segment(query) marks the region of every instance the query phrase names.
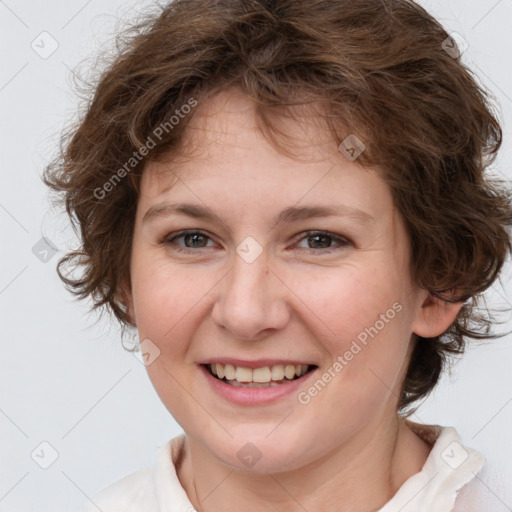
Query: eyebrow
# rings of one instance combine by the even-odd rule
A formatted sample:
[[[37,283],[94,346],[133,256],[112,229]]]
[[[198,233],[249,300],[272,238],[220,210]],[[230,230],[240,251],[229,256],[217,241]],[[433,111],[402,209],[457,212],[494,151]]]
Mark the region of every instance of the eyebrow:
[[[362,210],[342,205],[337,205],[336,207],[328,206],[312,206],[290,207],[283,210],[273,219],[273,225],[281,223],[289,223],[312,218],[317,218],[338,216],[349,217],[364,224],[375,221],[374,217]],[[151,206],[146,212],[142,222],[145,223],[157,218],[167,217],[173,214],[180,214],[199,219],[213,220],[223,224],[226,224],[221,217],[205,206],[195,204],[181,203],[172,204],[168,203],[162,203]]]

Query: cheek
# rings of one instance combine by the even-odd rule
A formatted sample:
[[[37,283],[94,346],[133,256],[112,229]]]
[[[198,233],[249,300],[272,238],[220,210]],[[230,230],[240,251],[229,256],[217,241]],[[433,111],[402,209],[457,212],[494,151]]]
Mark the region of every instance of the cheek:
[[[190,271],[186,265],[171,265],[161,259],[149,260],[145,261],[141,258],[132,265],[132,285],[135,313],[139,335],[160,340],[172,338],[176,339],[176,332],[185,328],[191,323],[190,319],[194,316],[194,311],[201,309],[201,305],[212,286],[211,282],[213,277],[208,269]]]
[[[330,359],[330,373],[334,375],[332,388],[352,393],[353,398],[369,402],[381,400],[382,396],[397,388],[406,362],[411,332],[411,309],[408,304],[407,288],[403,279],[389,267],[385,268],[375,265],[362,267],[353,266],[338,273],[334,273],[327,279],[306,285],[309,292],[308,306],[315,314],[318,326],[317,335]],[[335,400],[340,400],[340,405],[348,403],[345,393],[340,393]],[[319,331],[328,333],[324,336],[318,336]]]
[[[325,340],[332,339],[343,345],[361,334],[360,338],[364,341],[364,333],[377,322],[378,331],[392,330],[404,315],[397,312],[398,307],[393,308],[393,304],[402,302],[405,295],[403,284],[392,268],[384,268],[376,263],[372,265],[366,264],[346,265],[331,272],[320,271],[316,276],[312,273],[290,276],[291,288],[297,291],[304,304],[302,308],[304,316],[311,319],[315,316],[317,325],[316,332],[325,332]],[[380,319],[380,315],[384,315],[384,322]]]
[[[163,403],[178,422],[182,425],[194,410],[194,403],[189,400],[189,395],[182,390],[192,390],[189,368],[186,363],[191,363],[189,353],[190,342],[194,337],[207,299],[206,294],[213,286],[208,279],[212,280],[211,271],[187,271],[186,266],[170,265],[160,260],[143,259],[139,257],[132,265],[132,287],[135,313],[140,340],[148,339],[157,347],[153,350],[159,355],[145,368],[154,388]]]

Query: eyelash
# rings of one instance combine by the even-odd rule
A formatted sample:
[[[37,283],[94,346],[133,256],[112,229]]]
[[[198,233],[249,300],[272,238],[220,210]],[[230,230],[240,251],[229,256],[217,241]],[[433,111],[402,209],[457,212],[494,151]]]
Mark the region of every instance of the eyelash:
[[[341,249],[352,244],[348,239],[334,234],[327,231],[317,230],[305,231],[303,238],[300,238],[298,242],[311,237],[314,236],[328,237],[339,243],[339,247],[322,249],[306,248],[306,251],[318,252],[321,250],[324,254],[333,252],[335,250]],[[172,250],[183,253],[189,253],[196,252],[201,249],[207,249],[212,247],[201,247],[196,249],[177,246],[174,241],[187,235],[198,234],[211,240],[211,237],[206,233],[200,230],[186,230],[175,233],[171,233],[172,237],[169,235],[160,243],[167,246],[173,246]]]

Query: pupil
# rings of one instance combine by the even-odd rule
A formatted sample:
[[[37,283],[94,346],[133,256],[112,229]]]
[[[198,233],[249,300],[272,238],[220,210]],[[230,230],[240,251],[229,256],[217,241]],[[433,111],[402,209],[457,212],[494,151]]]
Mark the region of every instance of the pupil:
[[[197,234],[189,234],[185,236],[185,240],[189,242],[192,237],[194,240],[195,241],[197,241],[198,237],[199,239],[204,238],[204,236],[196,233]],[[198,246],[194,244],[193,246],[196,247]],[[186,245],[188,246],[187,242]]]
[[[324,235],[313,235],[311,238],[315,240],[322,239],[326,240],[326,239],[330,238],[328,236]],[[329,243],[328,242],[326,246],[326,244],[320,245],[325,248],[325,247],[329,247]],[[318,246],[315,242],[314,244],[317,248]]]

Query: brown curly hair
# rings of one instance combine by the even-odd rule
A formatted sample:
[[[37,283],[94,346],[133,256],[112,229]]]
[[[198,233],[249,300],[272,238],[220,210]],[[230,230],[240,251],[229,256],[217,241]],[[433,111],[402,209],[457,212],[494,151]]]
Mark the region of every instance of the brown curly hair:
[[[411,273],[416,283],[441,301],[465,302],[454,324],[440,337],[424,339],[417,336],[399,403],[400,411],[429,393],[436,384],[449,355],[463,353],[467,336],[477,339],[492,338],[490,312],[476,313],[481,294],[496,280],[511,248],[512,203],[510,193],[502,182],[490,179],[486,172],[502,143],[502,131],[490,101],[491,95],[480,86],[469,68],[446,45],[453,41],[443,27],[420,6],[408,0],[175,0],[118,35],[117,53],[93,86],[89,101],[79,119],[63,134],[59,156],[45,169],[43,180],[57,193],[80,236],[81,246],[58,261],[57,271],[70,290],[80,298],[93,297],[94,308],[106,306],[125,327],[131,325],[121,285],[129,282],[130,249],[141,176],[148,161],[157,161],[179,146],[194,109],[183,107],[204,100],[224,87],[235,85],[256,102],[263,131],[272,139],[279,131],[271,119],[294,115],[292,106],[320,100],[326,107],[325,120],[337,144],[353,133],[367,146],[357,162],[369,167],[377,165],[391,189],[396,207],[406,221],[412,247]],[[74,277],[63,272],[64,266],[81,273]]]

